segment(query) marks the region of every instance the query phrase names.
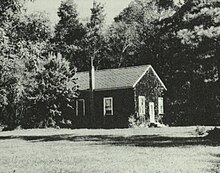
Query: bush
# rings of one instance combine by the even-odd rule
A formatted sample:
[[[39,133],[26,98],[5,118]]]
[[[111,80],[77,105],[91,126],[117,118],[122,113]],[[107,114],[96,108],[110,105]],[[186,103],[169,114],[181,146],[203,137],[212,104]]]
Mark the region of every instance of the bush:
[[[142,127],[146,127],[145,117],[140,117],[136,118],[135,115],[130,115],[128,118],[129,127],[132,128]]]
[[[25,128],[48,127],[46,126],[53,127],[63,119],[68,120],[69,116],[65,110],[70,109],[70,104],[74,101],[78,94],[78,89],[74,75],[75,75],[75,69],[71,69],[68,61],[60,56],[54,56],[50,55],[49,57],[40,57],[34,56],[29,59],[19,59],[21,60],[2,58],[1,56],[0,71],[0,119],[8,128],[13,129],[20,125],[21,125]]]
[[[137,125],[136,124],[136,120],[134,115],[130,115],[128,118],[129,127],[132,128],[136,127]]]
[[[29,86],[27,94],[26,101],[28,104],[28,108],[26,111],[25,123],[23,124],[27,126],[32,126],[36,127],[37,124],[42,121],[46,121],[45,126],[51,127],[55,127],[58,123],[64,119],[68,119],[68,115],[65,115],[64,112],[65,109],[69,109],[69,105],[74,101],[78,94],[78,87],[76,83],[75,74],[75,70],[70,68],[70,63],[66,60],[60,56],[48,56],[50,57],[44,61],[43,66],[39,65],[38,71],[32,77],[34,82]],[[31,121],[34,124],[27,124]]]
[[[196,135],[201,136],[203,136],[207,134],[207,132],[206,128],[202,126],[201,128],[201,126],[197,126],[195,130]]]

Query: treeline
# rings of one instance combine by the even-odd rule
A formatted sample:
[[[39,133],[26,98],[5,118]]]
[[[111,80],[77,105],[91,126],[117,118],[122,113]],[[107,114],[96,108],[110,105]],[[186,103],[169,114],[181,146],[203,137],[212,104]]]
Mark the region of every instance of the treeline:
[[[21,125],[25,127],[52,126],[71,121],[71,113],[74,109],[72,103],[78,94],[77,81],[74,77],[75,72],[89,70],[90,66],[90,59],[93,58],[96,69],[102,69],[147,64],[151,64],[159,74],[168,88],[166,95],[166,114],[164,121],[171,125],[195,125],[199,124],[208,125],[220,124],[220,92],[219,88],[220,62],[219,45],[220,25],[220,0],[207,1],[199,0],[182,1],[164,0],[133,0],[119,15],[114,18],[114,22],[109,26],[105,26],[105,13],[103,4],[95,2],[91,8],[91,15],[89,20],[85,22],[80,21],[76,4],[71,0],[62,1],[58,10],[59,22],[52,29],[48,17],[43,13],[26,14],[24,7],[25,1],[15,0],[5,0],[0,3],[0,26],[1,30],[0,45],[0,121],[11,126]]]
[[[17,0],[5,0],[0,2],[0,81],[0,123],[5,124],[12,129],[20,125],[24,128],[29,128],[40,127],[72,125],[71,120],[72,113],[74,109],[73,102],[78,95],[78,86],[74,75],[76,71],[72,61],[70,62],[61,56],[59,52],[67,52],[64,56],[68,54],[72,54],[74,50],[81,53],[80,47],[78,42],[82,43],[80,36],[86,37],[89,41],[83,42],[84,49],[88,50],[85,55],[89,57],[92,52],[94,44],[99,38],[99,20],[99,9],[95,10],[100,5],[95,6],[93,11],[91,12],[92,16],[86,31],[81,24],[74,21],[77,16],[73,14],[68,15],[68,8],[70,13],[74,13],[75,8],[74,4],[70,1],[62,3],[58,13],[62,20],[66,21],[69,17],[73,22],[77,32],[71,30],[72,26],[68,26],[69,30],[76,36],[64,35],[75,42],[68,43],[68,41],[59,40],[60,38],[65,39],[59,33],[67,34],[61,22],[56,26],[56,32],[54,37],[49,19],[45,14],[41,13],[26,14],[24,6],[25,1]]]

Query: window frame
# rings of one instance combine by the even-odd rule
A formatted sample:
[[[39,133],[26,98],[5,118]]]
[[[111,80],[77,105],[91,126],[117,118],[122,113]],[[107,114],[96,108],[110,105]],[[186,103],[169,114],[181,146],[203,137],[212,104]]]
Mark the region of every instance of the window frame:
[[[158,115],[163,114],[164,114],[164,98],[162,97],[158,97]],[[162,110],[161,108],[162,106]]]
[[[109,115],[113,116],[113,111],[114,113],[113,108],[113,97],[104,97],[103,100],[103,106],[104,116],[108,116]],[[106,113],[106,100],[110,100],[111,106],[111,110],[110,108],[111,113],[109,114],[110,113]]]
[[[79,116],[79,101],[82,101],[83,105],[83,115],[81,116],[85,116],[85,99],[77,99],[76,102],[76,116]]]
[[[139,115],[145,115],[146,113],[146,100],[145,96],[138,96],[138,111]],[[142,101],[144,104],[145,105],[141,105]]]

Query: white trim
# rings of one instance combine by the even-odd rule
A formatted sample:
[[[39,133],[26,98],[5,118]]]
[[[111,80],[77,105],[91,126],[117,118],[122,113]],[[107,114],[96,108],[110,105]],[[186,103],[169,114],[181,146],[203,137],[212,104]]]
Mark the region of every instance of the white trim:
[[[85,116],[85,99],[79,99],[77,100],[76,101],[76,116],[79,116],[79,101],[82,101],[83,105],[83,115],[81,116]]]
[[[156,76],[166,91],[167,91],[167,89],[165,85],[160,78],[156,72],[150,64],[150,68],[151,68],[153,72]]]
[[[149,66],[146,70],[135,83],[133,86],[133,89],[143,77],[149,69],[153,69],[152,70],[154,74],[158,79],[159,81],[166,91],[167,91],[167,89],[165,85],[160,78],[156,72],[150,64]]]
[[[133,87],[134,88],[143,77],[149,69],[150,68],[150,64],[147,69],[145,71],[134,84]]]
[[[164,114],[164,104],[163,97],[158,97],[158,115],[163,114]]]
[[[139,115],[145,115],[146,111],[145,112],[146,106],[145,107],[146,104],[146,100],[145,96],[138,96],[138,109]],[[141,105],[141,104],[143,100],[144,105]]]
[[[105,101],[109,99],[111,100],[111,114],[110,115],[113,115],[113,97],[104,97],[103,100],[103,108],[104,114],[103,112],[104,116],[108,115],[109,114],[106,114],[105,104],[106,102]]]

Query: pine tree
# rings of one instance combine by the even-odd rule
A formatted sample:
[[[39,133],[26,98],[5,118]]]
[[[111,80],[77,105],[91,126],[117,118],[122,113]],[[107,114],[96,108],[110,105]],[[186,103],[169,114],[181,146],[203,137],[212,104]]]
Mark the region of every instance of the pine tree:
[[[83,69],[80,65],[83,63],[81,62],[84,58],[84,52],[81,50],[83,49],[82,44],[82,40],[86,33],[85,28],[81,22],[79,20],[77,9],[77,5],[75,4],[73,0],[65,0],[67,1],[62,1],[60,6],[58,10],[58,15],[60,19],[58,23],[55,27],[55,38],[54,36],[55,50],[56,52],[60,52],[63,56],[64,57],[70,61],[72,67],[77,66],[79,70]]]

